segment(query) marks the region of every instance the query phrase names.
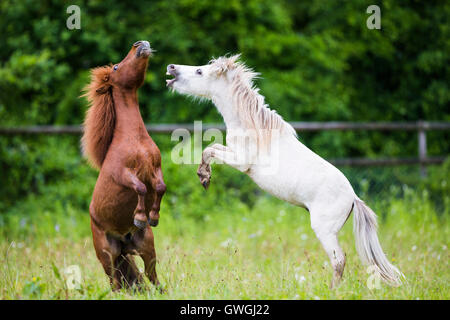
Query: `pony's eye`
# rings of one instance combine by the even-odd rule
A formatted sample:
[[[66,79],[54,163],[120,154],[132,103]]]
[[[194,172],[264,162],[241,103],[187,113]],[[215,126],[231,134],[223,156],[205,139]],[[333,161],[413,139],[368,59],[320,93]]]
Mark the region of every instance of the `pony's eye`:
[[[202,70],[201,69],[197,69],[196,72],[197,73],[195,74],[202,75]]]
[[[118,65],[116,65],[113,67],[114,71],[118,69]]]

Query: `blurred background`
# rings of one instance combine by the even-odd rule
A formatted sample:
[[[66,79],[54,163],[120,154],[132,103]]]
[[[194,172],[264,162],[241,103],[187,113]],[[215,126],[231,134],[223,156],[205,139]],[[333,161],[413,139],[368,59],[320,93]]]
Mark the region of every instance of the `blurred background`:
[[[221,124],[222,118],[211,103],[201,103],[169,92],[165,85],[165,70],[168,63],[201,65],[216,57],[226,54],[242,53],[242,61],[262,74],[256,83],[269,105],[288,121],[412,122],[420,121],[450,121],[450,45],[450,2],[437,0],[381,1],[304,1],[290,0],[270,1],[206,0],[136,1],[63,1],[1,0],[0,8],[0,127],[43,125],[77,125],[82,123],[87,106],[86,100],[80,96],[89,79],[89,68],[121,61],[136,40],[147,39],[156,51],[150,62],[144,86],[139,91],[140,108],[145,123],[191,123],[196,120]],[[97,174],[81,156],[78,135],[0,135],[0,233],[4,239],[21,239],[59,234],[69,238],[89,237],[88,208]],[[169,134],[151,134],[163,154],[163,171],[168,189],[162,205],[161,220],[163,225],[165,215],[179,221],[183,218],[191,218],[199,223],[226,211],[235,214],[251,209],[261,201],[277,201],[262,191],[245,175],[224,166],[214,165],[212,187],[205,193],[197,179],[195,165],[175,165],[170,158],[170,151],[177,142],[171,141]],[[360,196],[368,200],[384,220],[392,201],[408,199],[429,204],[437,216],[448,216],[450,160],[443,164],[428,166],[426,176],[421,176],[419,165],[371,167],[340,166]],[[299,132],[300,141],[326,159],[358,157],[363,158],[417,157],[417,131],[384,131],[337,131]],[[450,149],[449,130],[427,131],[427,156],[448,156]],[[377,3],[381,9],[381,30],[371,30],[366,27],[367,7]],[[74,3],[81,9],[81,29],[68,30],[66,8]]]

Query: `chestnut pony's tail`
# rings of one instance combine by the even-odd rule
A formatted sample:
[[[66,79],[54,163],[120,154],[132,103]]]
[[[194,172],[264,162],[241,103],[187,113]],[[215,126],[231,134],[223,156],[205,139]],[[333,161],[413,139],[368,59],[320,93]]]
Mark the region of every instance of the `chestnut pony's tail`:
[[[85,88],[85,93],[81,96],[85,96],[89,102],[90,106],[86,114],[84,125],[84,133],[81,141],[83,153],[88,159],[91,165],[96,168],[100,169],[105,158],[113,137],[116,117],[111,88],[110,84],[108,83],[111,70],[110,66],[91,69],[91,82]]]

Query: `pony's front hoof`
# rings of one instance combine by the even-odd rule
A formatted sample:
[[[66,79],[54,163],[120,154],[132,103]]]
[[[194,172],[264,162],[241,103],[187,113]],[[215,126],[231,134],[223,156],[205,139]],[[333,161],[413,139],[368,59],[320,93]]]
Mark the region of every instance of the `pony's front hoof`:
[[[157,227],[157,226],[159,222],[159,220],[155,220],[149,219],[148,222],[151,227]]]
[[[144,220],[144,221],[136,219],[134,219],[134,224],[137,228],[141,229],[141,230],[146,228],[147,224],[147,221]]]
[[[211,169],[209,165],[206,165],[202,163],[199,167],[197,171],[197,174],[203,187],[207,190],[209,186],[211,177]]]
[[[210,182],[210,177],[199,176],[200,181],[205,190],[207,190],[209,186]]]

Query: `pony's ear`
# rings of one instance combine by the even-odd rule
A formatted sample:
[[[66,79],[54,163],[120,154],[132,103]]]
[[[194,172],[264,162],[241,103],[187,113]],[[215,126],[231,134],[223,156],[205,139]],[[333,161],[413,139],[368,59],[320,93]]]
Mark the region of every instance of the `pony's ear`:
[[[218,76],[226,74],[227,72],[236,68],[237,64],[237,60],[240,58],[241,54],[237,54],[229,57],[221,57],[212,61],[212,64],[213,72]]]
[[[110,75],[112,68],[111,66],[104,66],[102,67],[97,67],[90,70],[90,76],[91,80],[89,84],[85,86],[84,90],[84,94],[81,96],[87,97],[88,101],[92,102],[101,95],[103,95],[110,91],[112,85],[110,79]]]
[[[98,94],[103,94],[107,93],[111,86],[109,82],[109,73],[107,73],[105,69],[102,69],[103,73],[97,75],[99,82],[98,80],[98,85],[99,85],[96,91]]]

